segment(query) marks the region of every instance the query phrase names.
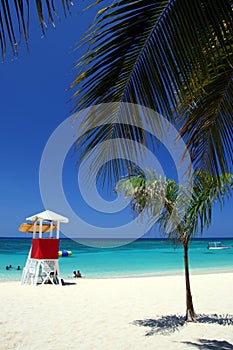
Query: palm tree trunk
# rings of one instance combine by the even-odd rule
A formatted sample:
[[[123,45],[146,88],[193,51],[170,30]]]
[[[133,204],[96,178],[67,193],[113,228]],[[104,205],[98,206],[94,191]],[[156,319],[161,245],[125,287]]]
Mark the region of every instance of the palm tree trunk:
[[[187,237],[187,238],[183,240],[184,256],[185,275],[186,291],[186,319],[184,320],[191,322],[195,322],[196,320],[196,313],[195,315],[193,304],[191,292],[189,274],[189,266],[188,253],[188,249],[189,237]]]

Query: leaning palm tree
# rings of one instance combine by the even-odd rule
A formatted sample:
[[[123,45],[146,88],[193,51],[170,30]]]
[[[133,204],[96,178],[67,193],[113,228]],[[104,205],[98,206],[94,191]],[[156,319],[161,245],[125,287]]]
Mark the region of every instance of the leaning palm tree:
[[[120,192],[124,192],[125,196],[131,198],[131,204],[132,208],[135,213],[140,213],[144,210],[150,214],[151,220],[159,224],[164,233],[170,238],[174,239],[182,244],[184,251],[184,261],[186,294],[186,321],[196,321],[196,316],[193,304],[190,284],[188,250],[191,238],[195,234],[199,231],[203,234],[203,230],[209,226],[211,222],[211,213],[213,203],[217,200],[222,205],[225,197],[230,194],[233,183],[233,174],[226,174],[219,176],[212,176],[202,171],[194,173],[194,182],[191,194],[187,193],[185,188],[177,184],[174,180],[168,179],[163,179],[152,172],[147,173],[137,170],[137,172],[127,178],[120,181],[117,186],[116,190]]]
[[[96,106],[94,114],[90,114],[82,125],[83,137],[78,140],[83,150],[88,150],[93,139],[99,143],[108,140],[110,146],[101,153],[99,163],[103,163],[106,153],[111,154],[112,158],[117,157],[117,150],[111,140],[122,135],[124,127],[119,121],[121,112],[121,104],[126,102],[148,107],[164,116],[179,129],[187,144],[194,166],[215,174],[231,172],[233,158],[232,149],[232,141],[233,55],[233,19],[232,2],[228,0],[196,0],[188,3],[184,0],[168,0],[164,1],[144,0],[119,0],[99,11],[95,21],[83,39],[83,44],[88,46],[86,54],[79,59],[76,66],[77,76],[71,87],[75,90],[74,97],[74,111],[103,103],[114,103],[115,109],[111,116],[107,115],[100,116]],[[154,122],[158,128],[158,121],[148,120],[146,115],[142,115],[148,125]],[[137,129],[132,128],[130,135],[133,140],[137,137]],[[96,129],[96,118],[105,125]],[[131,115],[130,121],[133,126],[135,116]],[[148,136],[144,133],[141,141],[145,141]],[[115,169],[113,164],[113,172],[117,173],[119,163]],[[120,142],[125,146],[123,137]]]

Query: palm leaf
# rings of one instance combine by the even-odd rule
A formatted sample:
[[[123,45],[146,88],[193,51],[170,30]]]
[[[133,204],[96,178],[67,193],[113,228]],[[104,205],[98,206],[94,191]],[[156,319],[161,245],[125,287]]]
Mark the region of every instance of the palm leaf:
[[[6,53],[7,46],[10,45],[13,56],[17,55],[22,33],[27,47],[28,45],[29,12],[32,11],[30,7],[32,5],[32,1],[26,0],[17,0],[11,1],[5,0],[0,0],[0,42],[2,54],[3,61]],[[40,0],[35,0],[34,2],[39,20],[41,29],[44,34],[46,26],[46,21],[50,22],[55,26],[54,14],[56,17],[57,15],[54,3],[54,0],[48,0],[44,1]],[[70,10],[71,0],[61,0],[60,2],[62,6],[64,14],[66,15],[66,12]]]
[[[199,92],[194,100],[190,99],[188,96],[185,98],[180,111],[182,115],[180,132],[186,142],[190,154],[193,161],[194,167],[198,167],[215,174],[220,170],[223,174],[232,170],[233,158],[232,148],[233,150],[233,126],[232,117],[233,95],[233,70],[226,62],[225,65],[222,64],[217,71],[212,72],[206,77],[202,83],[204,93],[200,97]]]
[[[180,117],[180,107],[186,99],[193,101],[197,100],[202,101],[206,96],[206,80],[201,79],[209,72],[214,71],[215,66],[224,64],[228,70],[232,69],[232,41],[233,23],[231,2],[227,0],[218,0],[214,2],[207,0],[196,0],[188,3],[184,0],[168,1],[140,0],[121,0],[100,11],[95,22],[87,33],[83,40],[83,44],[89,45],[86,54],[76,63],[77,76],[71,86],[75,91],[73,96],[74,102],[74,111],[103,103],[116,103],[115,113],[111,115],[111,127],[102,128],[98,134],[98,142],[112,139],[119,117],[119,110],[117,103],[134,103],[151,108],[166,117],[171,121],[177,123]],[[209,137],[205,142],[202,149],[195,152],[195,143],[194,136],[190,143],[193,159],[198,167],[205,165],[212,171],[219,172],[219,162],[221,170],[224,164],[229,164],[220,156],[226,157],[230,154],[229,139],[231,131],[229,127],[229,107],[231,103],[231,95],[228,89],[220,109],[215,113],[225,124],[224,130],[213,138]],[[82,126],[84,135],[96,125],[95,114],[90,114]],[[221,75],[224,86],[229,82],[229,75]],[[200,122],[206,117],[200,112],[196,118]],[[146,120],[148,124],[155,124],[158,128],[158,122]],[[208,78],[210,83],[208,88],[213,88],[213,81]],[[109,152],[116,155],[117,151],[109,148]],[[82,144],[88,146],[88,136]],[[130,137],[135,140],[134,129]],[[216,93],[211,89],[212,100]],[[209,134],[213,137],[213,130],[208,130]],[[182,126],[187,121],[182,119]],[[195,126],[190,118],[190,125]],[[217,146],[220,150],[215,154]],[[213,74],[210,79],[215,79]],[[185,126],[183,130],[186,133]]]
[[[180,199],[185,192],[185,188],[180,187],[173,179],[159,178],[154,172],[150,172],[148,177],[148,171],[141,171],[139,175],[135,174],[131,177],[126,178],[120,181],[116,189],[119,193],[124,193],[127,198],[131,198],[131,205],[133,212],[138,213],[145,209],[151,217],[152,222],[159,225],[162,230],[169,238],[182,239],[186,236],[190,237],[198,233],[202,234],[204,229],[210,226],[212,218],[212,208],[214,203],[217,202],[222,206],[226,198],[232,195],[233,183],[233,174],[222,174],[219,176],[213,176],[201,170],[195,172],[194,177],[192,193],[188,200],[185,213],[182,213],[182,220],[177,221],[179,218],[179,212],[177,217],[174,212],[181,202]],[[157,183],[159,179],[159,185],[166,189],[163,193],[164,199],[162,202],[156,187],[153,187],[153,183]],[[163,207],[159,206],[158,203],[163,202]]]
[[[199,223],[200,231],[202,233],[204,229],[210,226],[212,218],[212,211],[213,203],[218,202],[221,208],[224,204],[225,199],[232,195],[233,183],[233,174],[224,173],[218,176],[212,176],[204,171],[197,171],[195,174],[193,193],[188,212],[188,219],[191,223],[193,222],[194,224],[191,232],[196,232]]]

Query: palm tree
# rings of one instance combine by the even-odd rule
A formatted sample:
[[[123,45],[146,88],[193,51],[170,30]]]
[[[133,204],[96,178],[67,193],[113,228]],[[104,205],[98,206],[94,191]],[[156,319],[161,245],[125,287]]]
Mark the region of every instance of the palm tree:
[[[194,183],[192,192],[188,196],[185,192],[185,188],[179,186],[174,180],[168,179],[163,179],[152,172],[146,173],[137,169],[134,173],[127,178],[120,181],[117,186],[116,190],[120,192],[124,192],[125,196],[131,198],[131,205],[134,212],[138,213],[146,210],[154,221],[159,224],[164,233],[170,238],[174,239],[182,244],[184,251],[185,285],[186,285],[186,321],[196,321],[196,316],[193,304],[190,284],[188,250],[191,238],[195,234],[200,230],[200,233],[211,224],[212,204],[217,201],[222,205],[224,201],[224,196],[229,195],[233,184],[233,174],[226,174],[219,176],[212,176],[200,170],[194,174]]]
[[[232,149],[232,134],[233,61],[233,15],[231,0],[196,0],[187,4],[187,0],[168,0],[164,1],[144,0],[120,0],[101,10],[93,24],[83,39],[83,44],[88,46],[86,54],[77,61],[77,76],[71,87],[76,90],[73,96],[74,102],[74,111],[103,103],[115,103],[115,109],[111,116],[102,115],[102,122],[110,121],[105,126],[95,129],[97,113],[89,115],[83,125],[83,137],[78,141],[83,149],[88,149],[94,138],[99,143],[108,139],[110,146],[106,152],[117,155],[117,150],[110,141],[116,137],[121,137],[123,126],[118,123],[121,111],[121,103],[132,103],[149,107],[164,116],[179,129],[187,144],[195,168],[206,170],[214,175],[231,171],[233,158]],[[136,139],[137,130],[132,128],[131,138]],[[146,120],[148,124],[154,122],[159,126],[157,121]],[[107,156],[103,151],[102,158]],[[117,173],[117,166],[113,172]],[[144,133],[143,140],[147,139]],[[134,118],[132,115],[132,126]]]

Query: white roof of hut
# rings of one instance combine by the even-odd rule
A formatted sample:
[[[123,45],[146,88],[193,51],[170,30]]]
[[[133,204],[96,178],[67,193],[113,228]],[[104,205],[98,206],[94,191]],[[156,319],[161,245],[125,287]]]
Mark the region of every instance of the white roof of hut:
[[[45,211],[35,214],[30,217],[26,218],[26,220],[35,221],[33,220],[39,219],[37,220],[41,219],[45,221],[54,221],[68,223],[69,221],[69,219],[61,215],[50,210],[45,210]]]

